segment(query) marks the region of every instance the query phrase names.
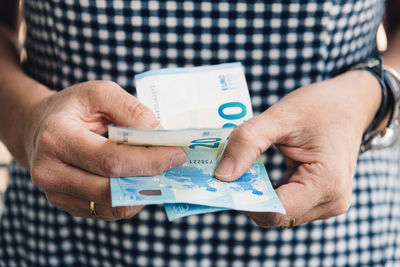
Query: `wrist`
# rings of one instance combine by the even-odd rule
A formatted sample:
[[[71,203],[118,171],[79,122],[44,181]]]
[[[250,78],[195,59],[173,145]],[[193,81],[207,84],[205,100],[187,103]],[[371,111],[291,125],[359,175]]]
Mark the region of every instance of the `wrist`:
[[[43,120],[43,114],[45,113],[42,106],[46,106],[45,102],[52,95],[56,93],[43,85],[36,82],[32,80],[32,98],[29,99],[29,101],[22,103],[20,117],[21,115],[23,119],[23,123],[18,126],[21,128],[14,130],[19,133],[14,141],[15,142],[22,144],[23,147],[21,147],[24,157],[25,164],[22,166],[29,167],[30,165],[30,159],[33,152],[35,148],[35,141],[38,134],[40,124]]]
[[[371,149],[382,149],[391,146],[397,139],[399,133],[398,126],[398,116],[400,101],[400,75],[393,69],[382,64],[382,56],[378,58],[372,58],[363,63],[358,64],[352,67],[351,70],[361,70],[370,73],[380,85],[381,95],[381,102],[379,108],[372,121],[363,135],[361,146],[361,152]]]
[[[27,155],[25,147],[26,138],[29,136],[29,126],[32,120],[32,115],[34,108],[40,101],[51,93],[48,88],[35,81],[25,74],[21,68],[20,63],[20,58],[18,37],[17,32],[11,31],[0,24],[0,139],[7,147],[16,160],[24,166],[27,167]]]
[[[381,86],[376,78],[372,74],[367,71],[363,70],[351,70],[340,75],[347,83],[352,85],[350,88],[347,84],[347,90],[350,90],[347,97],[352,110],[356,117],[354,122],[357,127],[358,131],[362,135],[366,131],[371,124],[379,109],[381,105],[382,101],[382,91]]]
[[[33,80],[21,71],[13,76],[12,80],[6,78],[2,79],[2,86],[0,89],[0,113],[0,137],[15,159],[24,167],[28,167],[28,153],[33,139],[32,135],[33,129],[37,119],[37,108],[42,101],[53,93],[53,92],[43,85]]]

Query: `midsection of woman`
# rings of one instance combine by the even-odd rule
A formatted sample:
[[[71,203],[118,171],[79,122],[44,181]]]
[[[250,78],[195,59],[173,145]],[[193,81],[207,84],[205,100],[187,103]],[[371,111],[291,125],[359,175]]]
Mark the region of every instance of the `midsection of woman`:
[[[28,74],[56,91],[87,80],[113,80],[130,93],[135,94],[134,75],[149,69],[205,65],[240,61],[244,66],[254,111],[259,114],[295,88],[332,77],[352,65],[375,54],[375,33],[383,15],[384,3],[378,0],[261,2],[253,1],[38,1],[25,0],[25,15],[27,26],[26,50],[28,57],[25,67]],[[228,211],[191,217],[168,222],[161,207],[147,207],[132,219],[115,222],[107,222],[72,217],[48,203],[44,194],[32,184],[29,172],[15,163],[10,166],[12,177],[1,226],[1,257],[20,264],[121,265],[131,264],[155,266],[160,265],[184,266],[217,264],[223,266],[250,264],[312,266],[346,265],[351,266],[369,265],[376,266],[386,261],[400,261],[396,245],[400,237],[400,228],[395,223],[399,218],[400,198],[395,196],[396,190],[400,190],[397,148],[367,154],[360,158],[354,183],[352,207],[347,214],[325,221],[311,222],[292,229],[261,229],[240,212]],[[267,150],[266,165],[271,179],[276,183],[284,177],[285,163],[283,156],[273,149]],[[385,217],[383,211],[392,211],[392,218]]]

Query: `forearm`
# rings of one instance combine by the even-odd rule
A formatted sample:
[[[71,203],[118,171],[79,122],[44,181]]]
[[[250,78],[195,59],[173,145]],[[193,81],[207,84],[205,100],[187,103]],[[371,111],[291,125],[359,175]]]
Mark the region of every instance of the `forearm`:
[[[25,134],[27,133],[27,129],[30,125],[29,118],[34,106],[45,97],[52,93],[49,89],[42,85],[25,74],[20,66],[18,40],[17,32],[8,27],[0,25],[0,140],[5,144],[16,159],[27,167],[26,149],[24,145]]]

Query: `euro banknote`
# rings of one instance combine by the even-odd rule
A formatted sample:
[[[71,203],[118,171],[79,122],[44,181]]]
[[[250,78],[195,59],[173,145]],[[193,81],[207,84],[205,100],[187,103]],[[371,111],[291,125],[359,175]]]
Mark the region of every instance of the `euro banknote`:
[[[257,203],[262,203],[263,211],[285,212],[282,205],[273,190],[264,167],[260,160],[249,170],[253,175],[246,173],[243,180],[237,180],[238,184],[229,187],[215,179],[213,175],[231,128],[236,126],[252,117],[252,111],[250,99],[243,69],[240,63],[229,63],[220,65],[189,68],[167,69],[146,72],[135,76],[137,93],[139,100],[151,109],[156,115],[166,130],[157,131],[154,136],[143,130],[126,129],[115,127],[109,128],[109,136],[115,141],[133,145],[177,145],[183,147],[188,155],[188,161],[182,166],[153,178],[165,182],[164,187],[160,187],[159,183],[151,184],[151,189],[139,190],[145,194],[146,203],[156,202],[164,204],[169,220],[194,214],[217,211],[229,208],[247,210],[257,210]],[[143,178],[124,177],[111,180],[113,205],[138,205],[137,195],[133,196],[132,192],[139,193],[136,182]],[[217,188],[218,194],[226,194],[216,202],[216,195],[211,192]],[[196,200],[194,192],[202,193],[201,201]],[[241,206],[234,203],[238,198],[243,203],[249,203]],[[177,193],[172,187],[188,189]],[[217,132],[215,128],[225,127],[223,132]],[[217,150],[214,146],[216,142],[214,138],[219,138]],[[177,179],[184,184],[179,187],[176,183]],[[205,182],[209,185],[201,187],[201,181]],[[208,196],[215,201],[203,200]],[[215,188],[210,185],[219,184]],[[183,144],[192,141],[196,143]],[[256,194],[262,192],[262,197]],[[168,131],[172,129],[179,131]],[[255,189],[259,187],[263,190]],[[238,197],[241,193],[242,198]],[[141,180],[143,185],[145,181]]]
[[[152,177],[121,177],[117,179],[111,179],[112,201],[113,206],[142,205],[172,203],[183,203],[222,208],[260,212],[267,211],[282,212],[283,209],[269,181],[263,163],[259,160],[241,177],[233,182],[221,182],[214,177],[214,172],[230,132],[232,128],[212,129],[153,130],[141,130],[110,126],[109,131],[110,139],[120,143],[122,136],[145,136],[141,142],[150,145],[144,139],[155,140],[156,145],[170,144],[174,146],[178,144],[184,148],[187,155],[187,161],[183,165]],[[122,141],[125,144],[137,145],[137,141],[130,143],[129,138]],[[181,137],[177,141],[176,136]],[[183,209],[177,210],[182,213]]]
[[[138,99],[153,111],[165,129],[198,128],[213,128],[234,127],[247,120],[253,116],[251,102],[247,85],[242,65],[239,63],[227,63],[218,65],[188,68],[166,69],[145,72],[136,76],[135,79],[137,95]]]
[[[247,120],[252,117],[252,109],[246,81],[243,69],[241,63],[230,63],[218,65],[189,68],[167,69],[146,72],[138,75],[135,78],[138,99],[152,110],[165,128],[172,129],[190,127],[198,128],[205,127],[234,127]],[[193,204],[181,203],[183,204],[164,204],[169,219],[178,215],[185,216],[215,211],[217,210],[205,207],[207,206],[197,206]],[[182,209],[182,205],[187,208]],[[176,211],[180,211],[179,215]]]
[[[157,129],[159,130],[143,129],[134,129],[110,125],[108,128],[108,135],[110,140],[118,143],[130,145],[155,146],[176,146],[189,147],[194,149],[199,147],[204,148],[212,148],[212,149],[220,152],[222,147],[226,142],[233,128],[188,128],[177,130]]]

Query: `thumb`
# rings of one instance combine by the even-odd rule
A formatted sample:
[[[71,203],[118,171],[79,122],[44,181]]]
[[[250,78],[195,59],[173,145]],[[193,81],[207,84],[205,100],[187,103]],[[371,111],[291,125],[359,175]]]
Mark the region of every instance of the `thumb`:
[[[98,81],[101,85],[95,96],[91,98],[93,107],[94,107],[104,114],[111,122],[119,126],[134,128],[153,129],[162,128],[155,114],[135,97],[124,90],[116,83],[108,81]]]
[[[242,124],[232,131],[228,143],[222,156],[218,167],[215,172],[215,177],[220,180],[225,181],[234,181],[243,175],[251,166],[256,160],[259,155],[277,141],[279,130],[279,126],[275,121],[268,111],[267,111],[259,115]]]

